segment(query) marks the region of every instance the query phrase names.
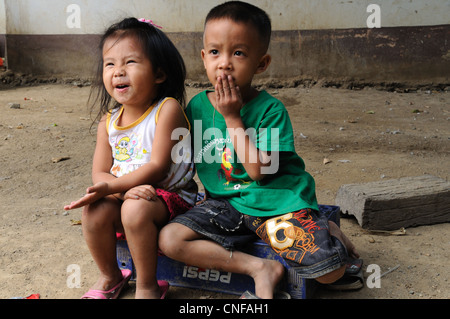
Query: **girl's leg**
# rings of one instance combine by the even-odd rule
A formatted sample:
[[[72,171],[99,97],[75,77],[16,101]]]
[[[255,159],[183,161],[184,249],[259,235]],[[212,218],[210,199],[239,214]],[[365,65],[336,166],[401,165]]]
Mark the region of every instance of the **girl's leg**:
[[[123,203],[121,217],[131,255],[136,269],[136,299],[146,298],[159,299],[161,294],[156,277],[158,238],[159,229],[168,221],[169,212],[164,202],[158,198],[154,201],[149,201],[141,199],[128,199]]]
[[[112,288],[123,279],[122,274],[118,266],[116,256],[116,230],[121,230],[120,221],[120,203],[116,198],[109,196],[83,208],[82,217],[82,222],[83,234],[88,247],[100,271],[100,277],[92,289],[102,290],[104,291]]]
[[[194,265],[203,268],[216,269],[222,271],[244,274],[251,276],[255,282],[255,291],[256,295],[262,298],[273,298],[273,292],[278,282],[282,279],[284,272],[284,267],[279,262],[272,260],[259,258],[239,251],[233,251],[232,253],[213,241],[205,239],[199,234],[184,225],[176,223],[172,223],[164,227],[161,232],[159,244],[162,251],[169,257],[183,262],[187,264]]]

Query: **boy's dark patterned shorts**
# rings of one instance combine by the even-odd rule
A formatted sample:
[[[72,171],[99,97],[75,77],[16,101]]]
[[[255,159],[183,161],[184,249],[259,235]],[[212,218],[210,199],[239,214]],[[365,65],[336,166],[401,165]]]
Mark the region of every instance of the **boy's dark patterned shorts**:
[[[315,278],[337,269],[345,265],[347,254],[345,247],[336,237],[330,235],[327,217],[315,210],[307,209],[302,210],[275,217],[261,217],[245,216],[245,222],[247,227],[253,231],[290,265],[296,268],[297,272],[306,278]]]
[[[346,264],[347,253],[343,244],[335,237],[330,235],[327,216],[309,208],[275,217],[255,217],[242,214],[235,209],[225,200],[208,199],[201,204],[196,206],[187,212],[176,217],[172,222],[180,223],[190,228],[230,250],[237,249],[250,242],[260,238],[273,248],[275,252],[285,259],[288,264],[292,267],[304,278],[316,278],[339,268]]]

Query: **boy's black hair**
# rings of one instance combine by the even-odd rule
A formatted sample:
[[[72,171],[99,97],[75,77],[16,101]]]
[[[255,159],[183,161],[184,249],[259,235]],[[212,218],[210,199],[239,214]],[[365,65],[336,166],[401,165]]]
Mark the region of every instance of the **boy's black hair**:
[[[117,41],[126,36],[135,36],[138,40],[151,63],[155,73],[160,72],[166,76],[165,81],[159,85],[154,103],[155,102],[165,97],[174,97],[184,108],[186,100],[185,86],[186,70],[183,59],[179,52],[169,38],[159,29],[148,23],[139,21],[135,18],[127,18],[109,27],[102,37],[98,48],[100,56],[96,75],[89,99],[91,102],[92,110],[100,101],[100,110],[95,120],[99,120],[102,115],[120,106],[117,102],[113,101],[103,84],[103,47],[107,39],[111,37],[117,37]],[[92,96],[95,91],[97,96]]]
[[[251,4],[240,1],[228,1],[213,8],[208,14],[205,20],[205,26],[210,20],[227,18],[239,23],[249,23],[255,27],[261,38],[265,51],[268,49],[271,35],[271,22],[269,17],[265,11]]]

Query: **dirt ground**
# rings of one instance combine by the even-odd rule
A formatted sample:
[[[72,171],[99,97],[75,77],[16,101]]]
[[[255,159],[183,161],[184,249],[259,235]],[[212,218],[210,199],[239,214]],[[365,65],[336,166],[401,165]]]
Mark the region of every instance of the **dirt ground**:
[[[63,84],[46,83],[29,87],[19,87],[0,90],[0,167],[0,299],[39,294],[41,299],[64,299],[79,298],[96,280],[98,272],[83,239],[81,227],[72,223],[81,219],[81,209],[65,213],[62,206],[82,195],[91,182],[90,177],[91,162],[95,143],[95,127],[90,131],[91,123],[86,105],[90,87],[76,82]],[[269,92],[284,102],[289,111],[295,132],[296,149],[305,161],[307,169],[315,178],[319,203],[333,205],[337,191],[341,185],[428,174],[450,180],[450,92],[423,89],[413,90],[408,93],[364,88],[352,90],[317,85],[308,87],[266,88]],[[315,293],[314,298],[403,298],[450,299],[450,223],[439,224],[408,228],[402,237],[370,232],[361,228],[354,218],[341,218],[341,228],[356,245],[364,261],[364,275],[366,279],[371,274],[365,270],[369,264],[378,264],[382,273],[399,266],[381,278],[381,288],[370,288],[365,284],[359,291],[347,292],[331,291],[321,288]],[[167,298],[237,298],[217,293],[172,287],[169,291]],[[81,288],[67,287],[68,265],[79,265],[81,272]],[[187,90],[188,98],[204,89],[190,86]],[[133,299],[133,284],[121,297]],[[332,162],[324,164],[325,158]]]

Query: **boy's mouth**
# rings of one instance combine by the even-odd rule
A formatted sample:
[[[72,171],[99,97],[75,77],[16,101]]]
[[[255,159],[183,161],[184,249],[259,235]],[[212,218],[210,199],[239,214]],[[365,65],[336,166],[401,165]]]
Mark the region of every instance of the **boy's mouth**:
[[[216,77],[216,81],[218,78],[222,78],[223,83],[224,81],[229,82],[228,80],[228,76],[230,75],[226,74],[221,74],[217,76]],[[235,84],[236,84],[236,80],[232,75],[232,80],[234,83]]]

